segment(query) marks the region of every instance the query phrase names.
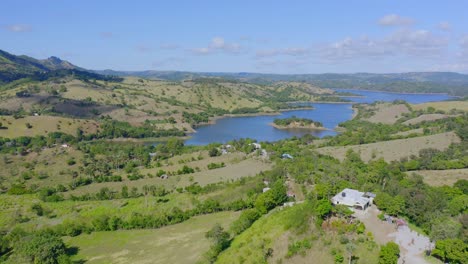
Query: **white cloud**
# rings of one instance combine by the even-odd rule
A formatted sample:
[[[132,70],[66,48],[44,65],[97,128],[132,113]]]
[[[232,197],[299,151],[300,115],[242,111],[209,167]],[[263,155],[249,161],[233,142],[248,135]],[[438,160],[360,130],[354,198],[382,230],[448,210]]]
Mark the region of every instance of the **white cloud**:
[[[372,59],[378,57],[385,57],[401,55],[406,56],[411,56],[423,58],[440,56],[445,51],[448,46],[448,40],[446,37],[435,35],[431,32],[426,30],[411,30],[405,29],[396,31],[382,38],[372,39],[368,37],[354,38],[348,37],[336,42],[323,46],[319,50],[320,57],[326,61],[336,61],[352,59]]]
[[[197,48],[191,49],[192,52],[198,55],[206,55],[218,52],[233,53],[237,53],[241,52],[241,48],[242,49],[240,45],[236,43],[229,43],[225,42],[224,38],[220,37],[214,37],[211,41],[209,45],[207,47]]]
[[[451,31],[451,24],[449,22],[443,21],[445,22],[441,22],[438,24],[438,28],[443,31]]]
[[[14,32],[29,32],[33,29],[32,28],[30,25],[25,24],[12,24],[4,27],[7,31]]]
[[[284,55],[289,56],[303,56],[307,55],[311,52],[308,48],[296,47],[292,47],[288,48],[273,49],[263,50],[258,50],[256,53],[256,58],[271,57]]]
[[[408,26],[413,24],[414,22],[414,20],[410,18],[406,17],[403,17],[396,14],[389,14],[379,19],[378,24],[382,25],[383,26]]]

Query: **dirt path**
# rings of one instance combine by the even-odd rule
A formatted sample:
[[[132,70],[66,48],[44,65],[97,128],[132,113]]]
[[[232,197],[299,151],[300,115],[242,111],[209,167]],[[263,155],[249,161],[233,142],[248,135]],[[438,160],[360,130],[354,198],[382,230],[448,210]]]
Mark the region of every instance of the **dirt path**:
[[[424,251],[433,246],[430,242],[429,238],[414,231],[405,226],[396,229],[394,224],[387,223],[378,219],[377,216],[380,212],[375,205],[363,212],[356,210],[355,216],[364,223],[367,229],[373,233],[376,242],[380,244],[384,244],[392,240],[400,246],[400,253],[399,264],[424,264],[429,263],[424,258]]]

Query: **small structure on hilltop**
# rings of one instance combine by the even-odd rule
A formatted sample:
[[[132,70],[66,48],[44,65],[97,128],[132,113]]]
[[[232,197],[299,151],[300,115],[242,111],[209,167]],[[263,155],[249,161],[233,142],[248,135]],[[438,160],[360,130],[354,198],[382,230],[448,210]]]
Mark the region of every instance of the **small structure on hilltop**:
[[[334,196],[331,200],[334,205],[339,205],[339,204],[347,206],[355,209],[366,210],[372,204],[374,197],[375,199],[375,194],[371,193],[367,193],[361,192],[357,190],[347,188],[342,191]]]
[[[289,154],[285,153],[283,154],[282,154],[281,158],[284,159],[293,159],[293,156]]]
[[[264,193],[270,190],[272,188],[266,187],[264,188],[263,188],[262,192]]]

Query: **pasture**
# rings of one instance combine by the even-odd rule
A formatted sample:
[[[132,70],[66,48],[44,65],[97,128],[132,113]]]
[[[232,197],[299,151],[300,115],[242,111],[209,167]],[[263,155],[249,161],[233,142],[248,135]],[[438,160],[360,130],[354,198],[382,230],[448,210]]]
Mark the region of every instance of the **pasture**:
[[[348,150],[351,149],[355,152],[360,154],[361,158],[366,162],[375,159],[383,158],[385,161],[389,162],[394,160],[398,161],[402,158],[408,157],[412,155],[418,156],[421,149],[432,148],[440,150],[446,150],[451,143],[460,143],[460,138],[453,132],[446,132],[446,133],[403,139],[392,140],[360,145],[328,147],[318,148],[317,151],[322,154],[329,155],[343,161]]]
[[[216,223],[221,224],[224,228],[228,228],[231,223],[239,216],[240,212],[221,212],[212,214],[199,216],[194,217],[182,223],[157,229],[139,230],[125,230],[102,232],[97,232],[90,234],[86,234],[75,237],[66,237],[65,240],[69,247],[74,247],[78,249],[77,255],[73,256],[73,260],[83,260],[87,263],[132,263],[147,264],[159,263],[163,264],[168,263],[195,263],[201,260],[203,255],[209,248],[211,242],[205,237],[205,233]]]
[[[428,170],[410,171],[406,174],[411,174],[415,173],[422,176],[425,182],[430,185],[435,186],[440,186],[447,185],[451,186],[457,181],[463,179],[468,180],[468,169],[464,169],[442,170]]]

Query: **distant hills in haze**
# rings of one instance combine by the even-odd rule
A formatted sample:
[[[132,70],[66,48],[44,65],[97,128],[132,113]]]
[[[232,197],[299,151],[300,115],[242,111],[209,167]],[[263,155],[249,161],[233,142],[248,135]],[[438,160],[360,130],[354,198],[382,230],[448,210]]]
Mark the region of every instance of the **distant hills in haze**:
[[[336,73],[312,74],[273,74],[251,73],[192,72],[182,71],[158,71],[152,70],[142,71],[91,70],[82,68],[56,57],[40,60],[23,55],[19,56],[0,50],[0,83],[5,83],[28,77],[42,77],[72,74],[84,75],[90,78],[109,78],[107,76],[117,76],[122,77],[133,76],[150,79],[158,79],[176,81],[212,77],[224,78],[254,83],[267,84],[280,81],[289,81],[306,82],[324,88],[336,88],[378,90],[396,92],[445,93],[453,95],[468,96],[468,75],[451,72],[416,72],[383,74],[369,73],[342,74]]]

